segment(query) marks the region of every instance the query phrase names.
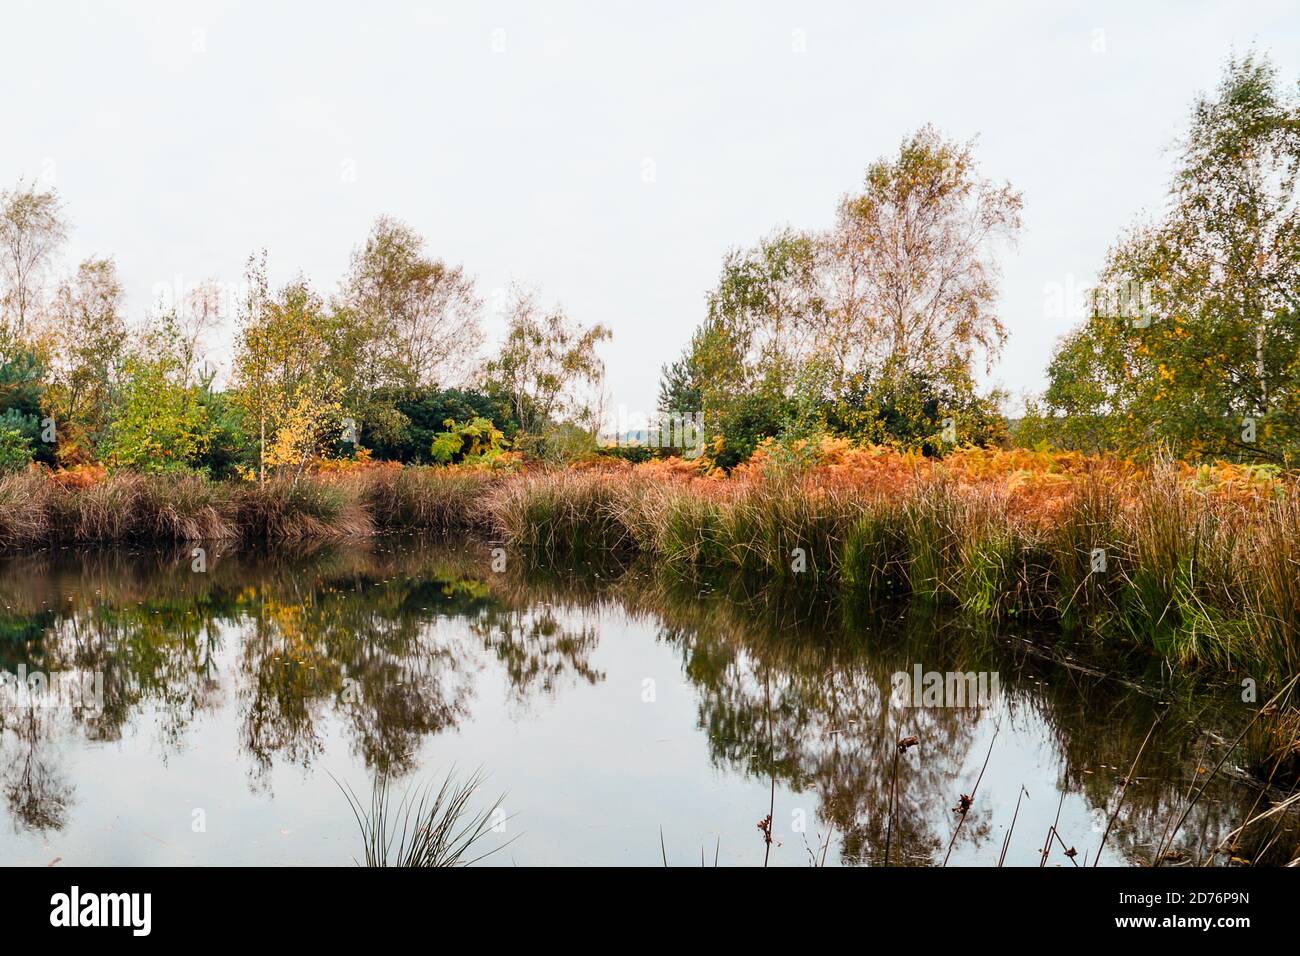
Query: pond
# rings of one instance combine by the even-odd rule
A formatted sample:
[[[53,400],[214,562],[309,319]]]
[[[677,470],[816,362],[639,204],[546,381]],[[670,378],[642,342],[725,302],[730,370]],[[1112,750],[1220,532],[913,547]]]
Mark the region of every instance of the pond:
[[[1180,691],[1118,680],[1078,662],[1057,635],[989,634],[904,607],[847,610],[816,594],[747,592],[738,582],[669,580],[647,568],[593,566],[542,573],[480,545],[391,537],[270,555],[211,545],[200,557],[186,549],[56,550],[0,560],[0,670],[10,677],[0,702],[0,778],[7,820],[0,826],[0,863],[30,865],[350,865],[363,856],[362,838],[342,784],[368,803],[373,780],[385,774],[396,797],[482,770],[474,808],[503,801],[476,853],[493,851],[481,864],[793,865],[941,865],[1039,865],[1045,843],[1050,866],[1091,865],[1122,789],[1125,797],[1101,855],[1103,866],[1150,862],[1193,786],[1210,781],[1173,841],[1172,861],[1205,856],[1249,814],[1259,792],[1230,774],[1210,775],[1231,729],[1238,689]],[[35,675],[82,696],[15,692]],[[1136,779],[1121,785],[1140,749]],[[972,795],[965,819],[953,808]]]

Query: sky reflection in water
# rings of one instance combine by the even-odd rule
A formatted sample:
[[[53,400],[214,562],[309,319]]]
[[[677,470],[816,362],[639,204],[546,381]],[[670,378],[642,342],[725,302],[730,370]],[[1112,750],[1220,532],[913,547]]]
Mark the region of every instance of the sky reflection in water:
[[[396,776],[400,788],[484,770],[483,804],[504,791],[509,822],[484,845],[511,843],[487,863],[650,864],[700,865],[762,865],[766,850],[758,822],[774,812],[770,865],[807,865],[828,837],[826,863],[879,864],[884,858],[896,739],[914,733],[921,742],[898,760],[891,862],[941,863],[958,817],[952,809],[989,762],[949,864],[995,865],[1021,796],[1006,863],[1034,866],[1059,807],[1061,841],[1080,853],[1073,862],[1055,845],[1049,866],[1091,862],[1123,775],[1165,701],[1045,660],[1019,639],[997,640],[899,609],[849,614],[801,594],[743,598],[706,585],[671,583],[637,568],[552,574],[492,573],[481,551],[397,537],[273,560],[216,548],[198,575],[187,551],[55,552],[0,562],[0,670],[103,673],[103,713],[13,705],[1,708],[0,775],[6,821],[0,828],[0,862],[11,864],[349,864],[361,851],[355,820],[331,775],[365,794],[380,769]],[[1204,700],[1175,701],[1154,734],[1102,859],[1106,865],[1146,860],[1197,771]],[[925,670],[998,673],[1001,698],[987,708],[904,708],[891,698],[891,675],[920,663]],[[1243,819],[1255,794],[1217,781],[1190,816],[1177,845],[1194,854],[1215,844]]]

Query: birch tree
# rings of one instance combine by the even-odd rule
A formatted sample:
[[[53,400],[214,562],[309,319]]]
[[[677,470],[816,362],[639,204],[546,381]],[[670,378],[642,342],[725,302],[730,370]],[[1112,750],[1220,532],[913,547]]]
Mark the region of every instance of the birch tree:
[[[20,339],[26,336],[40,304],[42,280],[55,254],[66,238],[66,226],[60,201],[54,190],[40,191],[35,186],[19,183],[13,189],[0,191],[0,277],[4,280],[0,298],[7,333]]]

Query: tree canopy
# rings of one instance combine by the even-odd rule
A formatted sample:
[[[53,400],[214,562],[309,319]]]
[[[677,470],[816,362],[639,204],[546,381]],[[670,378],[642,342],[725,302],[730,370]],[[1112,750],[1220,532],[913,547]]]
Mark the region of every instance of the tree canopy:
[[[1300,211],[1297,206],[1297,175],[1300,171],[1300,98],[1280,86],[1272,63],[1254,54],[1229,62],[1216,92],[1197,98],[1180,148],[1166,211],[1154,222],[1135,225],[1114,247],[1105,262],[1090,318],[1062,341],[1050,364],[1048,390],[1026,420],[1027,434],[1088,450],[1114,449],[1137,455],[1159,445],[1190,459],[1217,457],[1291,464],[1300,450]]]

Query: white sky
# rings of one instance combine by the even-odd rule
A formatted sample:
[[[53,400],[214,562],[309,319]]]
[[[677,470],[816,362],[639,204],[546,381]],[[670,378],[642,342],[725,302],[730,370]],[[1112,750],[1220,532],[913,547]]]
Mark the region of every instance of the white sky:
[[[660,365],[676,356],[699,320],[726,249],[750,243],[777,225],[829,225],[839,195],[858,187],[865,167],[926,121],[957,139],[975,136],[983,173],[1024,190],[1025,224],[1018,250],[1003,255],[1002,312],[1011,338],[990,379],[1016,393],[1041,387],[1053,343],[1073,322],[1050,308],[1050,292],[1091,282],[1109,244],[1140,211],[1159,208],[1170,176],[1170,148],[1198,91],[1214,88],[1228,54],[1254,46],[1269,51],[1286,82],[1300,79],[1300,6],[1293,0],[1247,3],[481,3],[70,3],[5,0],[0,30],[0,184],[35,177],[58,186],[73,224],[66,266],[89,255],[115,256],[134,317],[142,316],[159,284],[239,280],[247,254],[265,246],[277,284],[302,271],[324,292],[335,290],[351,252],[379,213],[402,217],[428,238],[430,253],[465,265],[488,301],[512,279],[538,285],[579,321],[609,324],[615,337],[603,350],[614,407],[653,409]],[[489,317],[489,338],[499,337],[502,322]]]

